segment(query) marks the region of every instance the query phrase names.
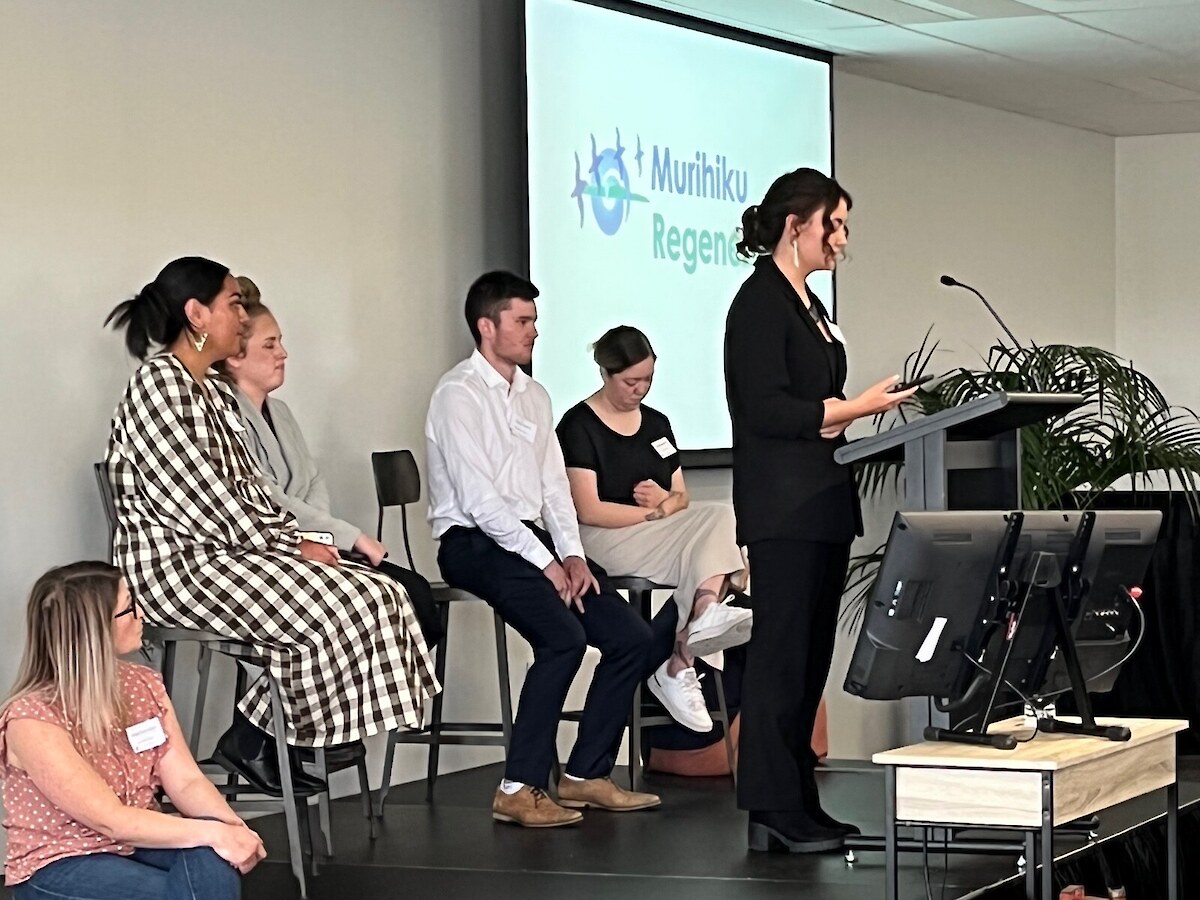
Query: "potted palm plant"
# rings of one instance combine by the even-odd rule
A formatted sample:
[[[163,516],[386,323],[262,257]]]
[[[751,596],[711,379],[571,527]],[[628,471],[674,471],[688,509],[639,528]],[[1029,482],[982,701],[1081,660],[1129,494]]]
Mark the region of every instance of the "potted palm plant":
[[[1022,506],[1027,509],[1088,508],[1120,482],[1134,493],[1156,487],[1182,491],[1194,520],[1200,520],[1200,420],[1190,409],[1170,405],[1152,380],[1116,354],[1097,348],[1060,344],[1019,346],[1000,343],[991,348],[981,369],[953,369],[893,412],[874,421],[879,431],[916,416],[928,415],[996,391],[1017,392],[1080,393],[1086,398],[1084,404],[1061,418],[1021,429],[1022,477]],[[883,546],[851,560],[842,617],[852,630],[858,626],[882,556]],[[899,485],[903,465],[897,462],[877,462],[860,467],[855,475],[863,499],[877,499]],[[938,349],[931,341],[929,329],[920,347],[906,359],[904,380],[914,379],[926,373]]]

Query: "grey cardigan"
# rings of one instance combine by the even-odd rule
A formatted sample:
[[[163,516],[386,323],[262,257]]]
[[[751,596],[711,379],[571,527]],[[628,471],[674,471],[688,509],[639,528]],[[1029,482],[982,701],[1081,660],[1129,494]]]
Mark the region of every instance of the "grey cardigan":
[[[235,389],[241,419],[247,429],[246,442],[258,461],[266,483],[275,502],[295,515],[301,530],[332,532],[337,547],[349,551],[362,532],[359,528],[332,515],[327,485],[290,409],[283,401],[268,397],[266,401],[275,430],[271,429],[262,413],[240,389]]]

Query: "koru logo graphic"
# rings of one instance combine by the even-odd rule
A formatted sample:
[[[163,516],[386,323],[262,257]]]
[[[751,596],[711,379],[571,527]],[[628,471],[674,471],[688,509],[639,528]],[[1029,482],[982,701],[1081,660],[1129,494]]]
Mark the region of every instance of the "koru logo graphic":
[[[585,213],[585,197],[590,198],[590,206],[597,225],[603,233],[610,236],[615,235],[623,223],[628,220],[631,205],[635,202],[648,202],[648,197],[632,192],[629,172],[624,159],[625,148],[621,143],[620,132],[617,128],[615,146],[598,150],[595,134],[590,134],[591,164],[584,173],[578,152],[575,153],[575,186],[570,196],[577,202],[580,228],[584,227]],[[633,157],[639,180],[642,175],[644,152],[639,134],[636,140],[636,152]]]

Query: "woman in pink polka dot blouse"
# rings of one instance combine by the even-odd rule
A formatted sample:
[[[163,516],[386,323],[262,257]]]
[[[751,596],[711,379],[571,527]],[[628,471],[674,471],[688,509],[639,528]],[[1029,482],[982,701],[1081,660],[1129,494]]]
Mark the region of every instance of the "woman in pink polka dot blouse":
[[[26,647],[16,683],[0,711],[0,760],[7,833],[5,879],[16,899],[43,898],[105,900],[234,900],[240,896],[240,878],[266,855],[261,839],[232,810],[192,758],[158,673],[117,658],[141,647],[142,617],[117,568],[102,562],[81,562],[52,570],[37,580],[28,603]],[[161,813],[155,797],[161,787],[183,816]]]

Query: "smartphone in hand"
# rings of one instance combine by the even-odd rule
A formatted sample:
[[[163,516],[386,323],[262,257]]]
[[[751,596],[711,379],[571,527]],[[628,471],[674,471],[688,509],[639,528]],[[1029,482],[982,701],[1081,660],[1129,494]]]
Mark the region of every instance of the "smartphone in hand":
[[[894,393],[905,391],[922,385],[934,379],[936,375],[923,375],[921,377],[899,383],[888,391]]]

